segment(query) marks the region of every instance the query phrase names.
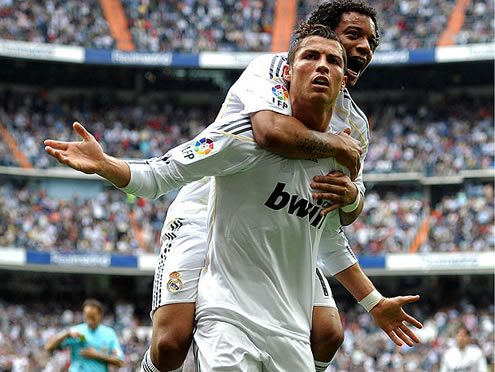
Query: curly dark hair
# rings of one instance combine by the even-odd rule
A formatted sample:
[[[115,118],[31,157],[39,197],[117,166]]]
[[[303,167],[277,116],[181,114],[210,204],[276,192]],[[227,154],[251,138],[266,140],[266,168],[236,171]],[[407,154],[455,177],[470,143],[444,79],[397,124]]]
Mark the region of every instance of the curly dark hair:
[[[294,60],[295,54],[300,47],[301,44],[304,39],[311,36],[319,36],[330,40],[334,40],[338,42],[341,48],[343,58],[344,62],[344,71],[347,67],[347,54],[345,48],[342,44],[340,39],[336,33],[329,27],[325,25],[306,22],[301,22],[296,31],[295,32],[295,37],[289,49],[288,56],[288,64],[292,66]]]
[[[372,49],[375,50],[379,44],[379,30],[376,18],[376,10],[365,2],[360,0],[332,0],[321,4],[311,13],[307,22],[309,23],[322,24],[330,27],[330,29],[335,30],[339,24],[343,13],[350,12],[355,12],[363,14],[369,17],[373,22],[375,26],[376,42]]]

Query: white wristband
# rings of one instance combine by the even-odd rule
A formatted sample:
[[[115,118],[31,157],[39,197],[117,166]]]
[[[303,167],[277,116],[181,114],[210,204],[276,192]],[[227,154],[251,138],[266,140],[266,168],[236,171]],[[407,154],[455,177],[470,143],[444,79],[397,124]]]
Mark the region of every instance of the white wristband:
[[[361,193],[358,188],[358,192],[355,201],[352,203],[341,207],[341,210],[345,212],[345,213],[349,213],[352,212],[358,208],[361,198]]]
[[[380,302],[382,298],[384,298],[375,288],[373,291],[360,301],[358,302],[365,310],[369,312]]]

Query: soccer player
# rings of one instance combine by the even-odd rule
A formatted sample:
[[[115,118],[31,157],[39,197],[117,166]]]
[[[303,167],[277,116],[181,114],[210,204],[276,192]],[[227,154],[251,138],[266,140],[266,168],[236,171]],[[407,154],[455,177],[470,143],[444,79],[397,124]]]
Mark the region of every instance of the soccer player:
[[[439,372],[455,372],[459,371],[474,372],[487,372],[487,363],[480,348],[476,345],[470,344],[471,338],[469,330],[462,324],[457,330],[455,338],[456,345],[447,350],[442,359],[440,370]]]
[[[86,371],[99,372],[106,372],[109,370],[108,366],[122,367],[124,363],[124,356],[115,332],[112,328],[101,324],[103,316],[103,305],[98,301],[93,299],[89,299],[84,302],[82,307],[84,323],[75,326],[52,337],[45,346],[45,351],[51,352],[59,348],[71,348],[71,364],[68,372],[82,372]]]
[[[309,129],[296,118],[287,116],[291,114],[287,101],[288,94],[282,81],[282,71],[287,59],[287,53],[263,56],[253,61],[229,92],[218,118],[242,110],[248,110],[254,106],[260,111],[250,117],[257,143],[264,148],[288,158],[298,159],[335,157],[350,170],[351,178],[341,172],[333,172],[326,176],[317,178],[314,187],[328,192],[316,195],[329,198],[332,202],[331,208],[345,207],[349,214],[340,209],[340,216],[343,226],[352,223],[359,214],[363,206],[361,195],[365,192],[360,165],[367,153],[369,133],[367,119],[352,99],[347,88],[339,94],[330,129],[341,134],[323,133]],[[205,261],[207,233],[206,227],[207,203],[210,187],[208,178],[183,187],[169,209],[162,233],[162,248],[155,275],[152,306],[153,326],[152,345],[143,362],[151,370],[157,369],[165,371],[179,367],[184,359],[191,342],[197,292],[197,281]],[[354,86],[367,67],[378,44],[378,33],[375,10],[360,0],[329,1],[319,6],[310,17],[309,22],[324,24],[335,30],[342,40],[349,58],[350,67],[347,72],[349,86]],[[323,275],[319,271],[315,276],[315,296],[311,342],[317,368],[325,368],[343,341],[343,330],[331,290]],[[399,338],[411,345],[411,341],[401,331],[404,314],[397,308],[397,313],[386,313],[387,307],[403,299],[397,298],[374,308],[371,314],[376,323],[398,344],[402,344]],[[357,263],[336,276],[359,302],[374,292],[374,287]],[[341,142],[347,138],[341,136],[347,128],[352,128],[351,134],[358,142],[361,149],[361,161],[356,162],[356,150],[344,151]],[[174,289],[168,285],[179,272],[181,286]]]
[[[325,206],[320,203],[311,204],[312,191],[304,178],[310,174],[325,174],[332,169],[344,170],[334,159],[290,161],[260,150],[255,144],[249,120],[249,112],[232,113],[217,121],[193,141],[172,150],[164,157],[144,162],[123,162],[105,155],[93,137],[78,123],[74,128],[84,139],[80,144],[46,140],[47,152],[69,166],[88,173],[98,173],[126,191],[142,196],[155,197],[173,188],[202,176],[215,175],[215,192],[210,193],[209,220],[210,229],[208,261],[200,282],[197,313],[198,327],[195,338],[200,350],[199,358],[203,366],[212,370],[226,365],[233,370],[244,370],[246,364],[257,370],[263,366],[269,370],[309,370],[314,369],[309,341],[314,283],[312,279],[316,263],[317,244],[323,251],[322,257],[330,257],[329,266],[335,274],[357,263],[340,228],[339,211],[334,209],[326,217],[320,213]],[[326,132],[339,90],[344,88],[344,69],[345,51],[334,36],[333,42],[325,44],[323,34],[304,34],[304,29],[288,58],[291,68],[284,68],[284,78],[299,95],[294,94],[290,97],[293,113],[316,130]],[[167,286],[176,292],[182,288],[181,272],[171,273]],[[400,313],[402,304],[417,300],[413,295],[394,306]],[[235,351],[228,348],[239,344],[244,337],[245,343]],[[320,32],[329,33],[325,27],[313,25]],[[215,344],[225,345],[227,350],[216,349]],[[415,319],[404,315],[405,320],[411,323]],[[402,330],[410,335],[408,328],[401,325]],[[380,298],[380,303],[385,304],[388,300]],[[319,239],[324,239],[326,244],[319,244]]]

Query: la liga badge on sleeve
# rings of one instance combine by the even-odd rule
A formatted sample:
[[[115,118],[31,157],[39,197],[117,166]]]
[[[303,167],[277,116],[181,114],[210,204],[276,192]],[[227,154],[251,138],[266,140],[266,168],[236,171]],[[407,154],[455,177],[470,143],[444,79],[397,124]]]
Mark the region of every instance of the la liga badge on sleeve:
[[[170,273],[169,278],[170,278],[167,284],[167,288],[169,292],[174,293],[178,292],[182,289],[183,285],[183,283],[181,279],[180,278],[181,274],[178,272],[173,271],[175,272]]]

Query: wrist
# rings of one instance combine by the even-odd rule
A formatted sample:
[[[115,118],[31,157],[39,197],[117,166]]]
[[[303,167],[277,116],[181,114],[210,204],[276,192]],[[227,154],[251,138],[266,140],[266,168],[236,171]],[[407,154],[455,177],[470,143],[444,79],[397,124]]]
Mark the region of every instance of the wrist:
[[[360,203],[361,199],[361,194],[359,190],[356,185],[357,193],[355,200],[353,202],[342,207],[341,208],[342,211],[346,213],[350,213],[356,210],[358,207]]]
[[[373,289],[373,291],[371,292],[365,297],[360,301],[358,303],[368,312],[369,312],[384,298],[377,289]]]

